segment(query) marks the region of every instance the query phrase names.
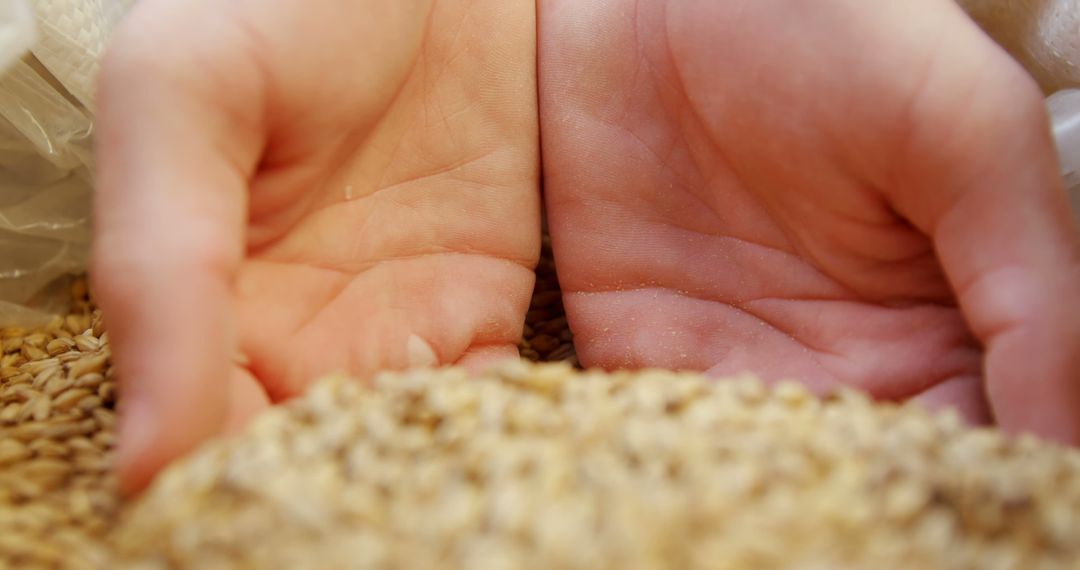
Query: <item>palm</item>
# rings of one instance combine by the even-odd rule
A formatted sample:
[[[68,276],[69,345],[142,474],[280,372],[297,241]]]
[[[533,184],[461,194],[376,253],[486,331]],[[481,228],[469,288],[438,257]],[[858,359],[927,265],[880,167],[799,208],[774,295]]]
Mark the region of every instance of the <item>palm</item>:
[[[582,362],[606,367],[651,366],[704,370],[723,376],[751,370],[771,379],[797,378],[819,389],[842,384],[865,388],[882,397],[903,398],[925,393],[931,402],[958,405],[973,419],[986,419],[980,382],[981,352],[967,328],[938,263],[931,240],[895,212],[887,196],[904,192],[889,179],[904,155],[905,136],[927,120],[911,103],[924,95],[920,82],[935,66],[933,41],[914,42],[895,37],[897,27],[849,19],[851,29],[837,29],[836,12],[849,9],[845,2],[814,3],[782,2],[741,3],[739,11],[703,2],[589,2],[573,5],[567,0],[541,15],[541,75],[546,191],[557,262]],[[947,100],[928,104],[929,113],[945,116],[961,110]],[[945,32],[932,17],[918,22],[929,40]],[[602,35],[583,33],[582,21],[609,22]],[[944,121],[929,138],[951,143]],[[989,49],[985,66],[1002,64]],[[863,61],[861,48],[876,50]],[[971,89],[958,78],[957,91]]]
[[[351,13],[309,14],[334,2],[317,3],[314,8],[285,3],[296,18],[323,19],[303,29],[323,30],[317,38],[301,34],[293,45],[276,45],[261,53],[269,77],[287,78],[287,83],[267,86],[274,117],[262,162],[251,183],[247,253],[236,284],[240,348],[246,360],[244,365],[274,399],[298,394],[306,382],[330,371],[345,370],[357,374],[415,363],[430,364],[513,355],[532,284],[531,268],[538,251],[538,153],[531,69],[534,46],[531,6],[522,3],[447,1],[426,2],[411,10],[397,8],[404,3],[380,3],[383,15],[364,3],[349,3]],[[324,70],[318,78],[308,78],[308,69]],[[507,31],[493,36],[491,28]]]

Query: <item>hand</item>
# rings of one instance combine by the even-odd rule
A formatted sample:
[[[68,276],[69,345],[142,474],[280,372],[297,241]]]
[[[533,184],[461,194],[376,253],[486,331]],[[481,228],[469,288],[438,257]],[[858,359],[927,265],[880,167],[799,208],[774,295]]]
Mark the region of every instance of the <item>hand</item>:
[[[93,273],[97,295],[107,315],[124,396],[118,458],[125,489],[138,490],[164,463],[207,438],[235,426],[266,405],[296,394],[319,375],[341,369],[358,375],[413,364],[481,364],[495,358],[515,357],[539,249],[539,164],[535,90],[535,10],[528,0],[278,0],[198,1],[143,0],[119,33],[104,66],[100,98],[99,171]]]
[[[889,399],[919,398],[934,406],[954,406],[975,423],[995,419],[1006,428],[1080,444],[1080,247],[1062,191],[1040,96],[1032,81],[948,0],[872,3],[850,0],[664,1],[610,0],[542,0],[540,14],[540,79],[545,191],[555,254],[580,358],[585,365],[694,369],[721,376],[751,370],[771,380],[795,377],[820,391],[847,384]]]

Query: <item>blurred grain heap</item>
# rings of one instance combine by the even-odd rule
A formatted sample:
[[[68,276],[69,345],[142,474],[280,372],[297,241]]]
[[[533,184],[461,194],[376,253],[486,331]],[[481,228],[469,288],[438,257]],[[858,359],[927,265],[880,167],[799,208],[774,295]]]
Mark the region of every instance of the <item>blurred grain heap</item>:
[[[102,568],[106,559],[102,541],[118,502],[114,481],[109,472],[111,450],[114,444],[115,402],[116,389],[108,363],[109,348],[100,313],[92,311],[83,281],[73,285],[73,313],[34,331],[8,329],[0,331],[3,353],[0,357],[0,568]]]
[[[115,537],[119,554],[138,568],[641,568],[942,568],[1075,568],[1080,562],[1080,455],[1026,439],[1007,442],[993,432],[964,429],[955,416],[933,416],[914,408],[873,404],[852,393],[822,403],[792,384],[769,390],[753,380],[718,383],[670,372],[576,374],[568,365],[531,366],[521,362],[475,379],[456,369],[378,375],[373,389],[346,378],[323,381],[308,397],[262,416],[244,438],[211,444],[170,470],[127,515]]]
[[[75,284],[75,313],[38,331],[3,331],[0,421],[0,568],[314,568],[545,568],[888,569],[895,568],[1055,570],[1080,567],[1080,453],[1026,439],[1008,440],[988,430],[968,430],[952,415],[932,416],[915,407],[874,404],[851,392],[821,401],[790,384],[770,389],[748,379],[716,384],[693,374],[577,372],[553,266],[542,263],[521,353],[533,359],[564,358],[563,365],[510,365],[474,380],[455,369],[382,374],[370,385],[341,378],[324,380],[306,397],[266,413],[240,438],[212,443],[171,468],[137,503],[121,506],[106,468],[112,449],[115,393],[102,317],[93,312],[82,285]]]

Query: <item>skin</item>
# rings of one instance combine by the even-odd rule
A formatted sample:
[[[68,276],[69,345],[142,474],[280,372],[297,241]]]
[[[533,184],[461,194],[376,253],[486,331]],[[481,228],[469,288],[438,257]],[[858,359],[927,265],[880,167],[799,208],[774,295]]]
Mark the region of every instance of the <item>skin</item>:
[[[112,45],[101,79],[94,288],[107,315],[124,394],[118,463],[125,489],[139,490],[161,466],[211,436],[234,428],[268,404],[296,395],[317,375],[339,369],[360,375],[419,362],[478,366],[515,354],[539,248],[539,160],[542,141],[546,205],[569,316],[583,363],[606,367],[664,366],[722,375],[752,369],[768,379],[795,377],[821,391],[845,383],[894,400],[912,397],[960,408],[968,417],[1073,443],[1080,441],[1080,382],[1080,243],[1069,221],[1039,94],[1027,77],[947,0],[917,0],[885,6],[850,0],[794,1],[476,0],[142,1]]]
[[[534,279],[532,271],[539,254],[539,167],[535,72],[535,12],[532,2],[517,0],[314,1],[254,0],[181,2],[145,0],[130,17],[105,62],[100,97],[99,173],[93,270],[95,290],[108,319],[124,396],[118,462],[125,489],[139,490],[162,465],[211,436],[232,429],[269,404],[299,394],[309,382],[328,372],[345,371],[362,376],[415,363],[481,366],[492,359],[515,356]]]
[[[567,312],[583,363],[607,368],[654,366],[707,371],[720,377],[750,370],[769,380],[795,378],[821,392],[846,384],[888,399],[920,398],[932,406],[956,407],[973,423],[989,422],[1071,443],[1080,442],[1080,381],[1080,249],[1056,168],[1040,95],[1031,79],[947,0],[921,0],[883,4],[846,0],[803,2],[783,0],[728,1],[546,0],[541,11],[540,80],[546,202]]]

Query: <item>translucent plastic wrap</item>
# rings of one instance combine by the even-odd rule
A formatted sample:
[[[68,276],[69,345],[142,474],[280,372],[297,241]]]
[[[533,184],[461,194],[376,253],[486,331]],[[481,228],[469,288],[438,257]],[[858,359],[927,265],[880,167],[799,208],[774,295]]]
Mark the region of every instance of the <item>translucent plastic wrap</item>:
[[[1080,226],[1080,90],[1065,90],[1055,94],[1048,99],[1048,108],[1053,126],[1053,130],[1063,175],[1072,206],[1075,219]]]
[[[25,2],[16,0],[7,2],[0,2],[0,71],[5,70],[24,52],[30,48],[36,39],[36,28],[33,24],[33,13]]]
[[[58,308],[49,305],[50,296],[42,293],[43,287],[64,275],[85,270],[90,237],[89,224],[92,182],[92,119],[94,77],[111,28],[131,2],[127,0],[0,0],[0,17],[10,11],[12,17],[0,18],[0,62],[9,63],[0,81],[0,325],[29,324],[44,317],[44,312]],[[3,42],[5,37],[36,39],[27,53],[28,42]]]

